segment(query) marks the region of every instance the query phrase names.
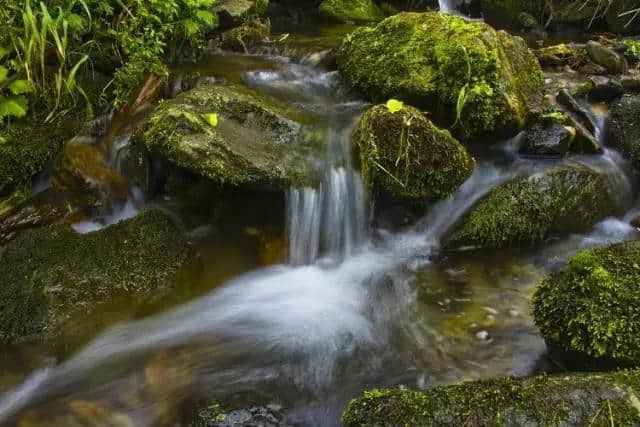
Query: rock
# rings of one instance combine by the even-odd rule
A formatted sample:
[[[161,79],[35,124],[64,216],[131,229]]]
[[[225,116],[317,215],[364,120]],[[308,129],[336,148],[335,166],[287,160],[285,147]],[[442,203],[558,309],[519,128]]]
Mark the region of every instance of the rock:
[[[557,101],[580,119],[590,132],[594,133],[598,127],[592,113],[575,99],[567,89],[562,89],[557,96]]]
[[[190,251],[185,240],[170,220],[157,210],[148,210],[134,218],[92,233],[79,234],[66,225],[54,225],[23,232],[0,255],[0,275],[2,282],[0,289],[0,340],[10,342],[54,337],[62,332],[70,322],[86,322],[86,315],[116,298],[126,298],[134,306],[133,297],[147,301],[161,299],[169,288],[172,279],[189,257]]]
[[[640,77],[624,77],[621,79],[621,83],[625,91],[633,92],[637,92],[640,91]]]
[[[630,159],[633,165],[636,169],[640,169],[640,122],[638,119],[640,116],[640,95],[626,95],[613,102],[610,106],[610,113],[606,138],[608,144],[620,150],[626,157]]]
[[[537,124],[528,129],[525,141],[523,145],[520,149],[520,153],[529,155],[540,156],[553,156],[562,157],[567,153],[576,135],[576,130],[573,128],[554,123],[549,125]]]
[[[612,418],[617,425],[637,425],[640,421],[640,414],[637,409],[637,396],[640,391],[640,370],[629,370],[609,373],[567,374],[556,376],[539,376],[528,379],[497,378],[437,387],[424,391],[401,389],[376,389],[368,391],[350,402],[342,418],[346,427],[365,426],[408,425],[435,426],[480,426],[499,425],[510,426],[569,425],[610,425]]]
[[[404,106],[398,111],[392,112],[384,105],[376,105],[366,112],[359,123],[354,135],[354,141],[359,153],[363,177],[371,190],[384,192],[393,198],[418,201],[442,199],[451,194],[469,177],[476,163],[464,147],[445,130],[438,129],[418,110],[409,106]]]
[[[98,206],[112,201],[121,203],[125,201],[130,193],[130,188],[126,180],[107,164],[104,154],[96,147],[88,144],[67,144],[57,158],[54,164],[52,182],[53,188],[66,194],[69,198],[77,203],[82,207]]]
[[[219,403],[213,401],[207,408],[199,410],[195,418],[189,425],[189,427],[222,427],[245,426],[284,427],[288,426],[282,422],[284,417],[278,408],[271,405],[266,407],[260,406],[253,407],[246,409],[236,409],[225,411]]]
[[[311,172],[307,161],[311,152],[321,149],[317,136],[296,120],[303,120],[307,123],[313,123],[311,119],[290,111],[276,101],[256,94],[244,88],[218,86],[207,84],[182,93],[172,100],[160,103],[134,133],[132,141],[149,152],[166,158],[171,162],[190,171],[220,183],[270,189],[284,189],[295,183],[302,185],[311,181]]]
[[[498,186],[472,208],[470,212],[457,227],[445,245],[449,248],[469,246],[498,248],[538,242],[551,233],[561,233],[586,231],[599,220],[619,213],[622,209],[622,201],[618,200],[613,177],[580,164],[571,164],[552,168],[544,172],[512,180]]]
[[[595,41],[589,41],[586,46],[586,50],[591,60],[595,63],[605,68],[608,73],[613,74],[623,74],[629,69],[625,58],[612,49],[601,44]]]
[[[219,44],[220,49],[243,53],[249,53],[252,47],[257,45],[270,35],[271,29],[269,20],[263,20],[258,17],[252,17],[245,20],[242,25],[222,33]]]
[[[481,5],[484,18],[488,24],[500,27],[520,28],[521,22],[519,18],[522,13],[526,13],[533,17],[537,21],[536,17],[542,17],[545,5],[543,0],[482,0]]]
[[[241,25],[246,17],[250,15],[257,15],[261,16],[265,15],[269,4],[269,0],[219,0],[215,2],[215,6],[213,10],[218,16],[219,23],[221,28],[226,29]]]
[[[7,212],[0,215],[0,246],[6,244],[17,236],[21,231],[32,228],[48,225],[63,219],[69,213],[68,209],[64,206],[65,198],[53,191],[46,190],[32,197],[27,199]]]
[[[596,84],[589,92],[588,97],[590,102],[598,103],[601,102],[610,102],[624,94],[624,89],[620,81],[614,79],[610,79],[605,82]]]
[[[543,67],[552,66],[569,66],[573,67],[581,61],[579,50],[574,46],[563,43],[557,45],[549,46],[538,49],[534,51],[540,63]]]
[[[588,75],[602,75],[607,73],[607,69],[601,65],[597,64],[590,60],[587,60],[584,65],[581,66],[578,71],[583,74]]]
[[[432,120],[437,124],[447,127],[455,125],[454,134],[462,141],[470,141],[489,135],[510,135],[522,128],[531,109],[536,109],[540,104],[543,80],[539,64],[522,39],[492,28],[480,22],[469,22],[460,17],[436,12],[403,13],[387,18],[374,28],[359,28],[345,38],[337,57],[338,67],[347,83],[374,100],[383,102],[391,98],[397,98],[417,107],[430,111]]]
[[[522,28],[531,30],[532,29],[536,29],[540,27],[540,25],[537,19],[532,15],[526,12],[523,12],[518,15],[518,21],[520,25]]]
[[[331,21],[343,23],[354,22],[373,22],[382,20],[385,16],[382,10],[371,0],[323,0],[318,9],[321,16],[326,19]]]
[[[610,2],[607,6],[606,21],[610,32],[621,34],[627,34],[631,35],[640,33],[640,20],[637,15],[634,19],[634,14],[621,15],[640,6],[636,0],[617,0]]]
[[[551,356],[562,365],[570,369],[597,369],[640,365],[640,266],[640,242],[626,242],[579,253],[570,259],[568,267],[564,270],[553,273],[537,287],[533,300],[534,319],[547,343]]]

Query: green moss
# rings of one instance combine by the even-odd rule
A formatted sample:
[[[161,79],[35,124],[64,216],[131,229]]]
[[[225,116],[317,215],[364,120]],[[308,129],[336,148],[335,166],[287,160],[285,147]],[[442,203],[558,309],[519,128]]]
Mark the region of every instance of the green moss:
[[[620,209],[609,176],[581,165],[555,167],[545,172],[528,177],[522,177],[508,182],[497,187],[475,206],[450,238],[448,246],[476,246],[497,248],[536,242],[553,232],[576,232],[588,230],[595,222],[607,216],[616,214]]]
[[[66,225],[57,225],[25,231],[0,255],[0,339],[7,341],[54,335],[59,332],[64,323],[73,316],[80,317],[118,296],[146,295],[150,298],[160,298],[171,279],[188,257],[189,251],[185,240],[169,219],[159,211],[149,210],[134,218],[92,233],[78,234]]]
[[[283,188],[293,183],[302,185],[312,180],[307,160],[311,153],[319,148],[323,136],[309,131],[301,122],[306,123],[313,119],[292,113],[275,101],[265,97],[260,97],[244,88],[206,85],[183,93],[173,100],[161,102],[137,130],[132,141],[152,153],[160,154],[179,166],[223,184],[262,186]],[[217,122],[214,126],[204,118],[209,114],[216,114]]]
[[[572,374],[568,376],[543,376],[522,380],[503,378],[477,381],[419,391],[399,389],[368,390],[361,396],[351,401],[342,419],[346,426],[381,426],[385,425],[406,426],[440,426],[449,425],[498,426],[529,425],[554,426],[560,425],[623,426],[637,425],[640,421],[640,410],[636,401],[640,395],[640,371],[632,370],[603,374]]]
[[[582,357],[572,357],[570,363],[579,368],[599,360],[609,365],[640,365],[640,244],[636,242],[618,244],[580,253],[574,256],[565,270],[554,273],[542,282],[536,290],[533,301],[533,310],[535,321],[550,346],[560,352],[572,353]]]
[[[354,134],[354,140],[359,150],[363,176],[370,188],[386,192],[396,198],[404,198],[422,201],[440,199],[452,194],[471,174],[475,165],[474,159],[467,153],[466,149],[445,130],[437,129],[419,110],[405,105],[399,112],[391,113],[385,105],[377,105],[368,110],[362,118]]]
[[[637,117],[640,117],[640,95],[625,95],[612,103],[610,107],[610,117],[607,126],[607,142],[622,151],[624,155],[631,160],[635,168],[640,168],[640,122]]]
[[[321,16],[329,20],[342,23],[353,22],[367,22],[378,21],[384,18],[384,14],[380,8],[371,0],[323,0],[318,9]]]
[[[459,17],[435,12],[421,13],[403,13],[387,18],[374,28],[361,28],[347,36],[338,52],[338,66],[347,82],[375,101],[397,98],[431,112],[434,122],[448,126],[455,124],[454,133],[464,141],[490,134],[508,134],[523,126],[530,107],[539,103],[541,96],[542,74],[537,61],[521,39],[499,32],[480,22],[469,22]],[[466,94],[459,119],[457,113],[461,91]]]

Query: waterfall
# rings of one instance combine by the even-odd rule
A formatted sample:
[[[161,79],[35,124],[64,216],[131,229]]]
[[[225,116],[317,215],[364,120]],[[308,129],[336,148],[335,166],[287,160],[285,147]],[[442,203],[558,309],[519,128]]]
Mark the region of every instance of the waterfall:
[[[455,0],[440,0],[438,1],[439,5],[439,10],[442,12],[447,13],[451,13],[456,11],[455,5],[453,4]]]
[[[289,241],[290,262],[294,265],[304,265],[313,263],[321,255],[343,259],[350,255],[365,239],[366,233],[367,213],[365,195],[362,179],[356,171],[346,167],[337,167],[329,170],[318,188],[307,187],[289,190],[287,197],[287,230]]]

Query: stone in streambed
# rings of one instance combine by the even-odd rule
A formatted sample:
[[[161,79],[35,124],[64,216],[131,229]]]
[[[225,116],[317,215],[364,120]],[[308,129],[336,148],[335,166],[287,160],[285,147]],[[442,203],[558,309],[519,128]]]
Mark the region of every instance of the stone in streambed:
[[[611,74],[624,74],[628,69],[628,65],[624,57],[616,52],[612,49],[601,44],[595,41],[589,41],[586,45],[586,50],[591,60],[595,63],[603,67]]]
[[[215,2],[215,6],[213,10],[218,16],[220,27],[224,28],[228,28],[241,25],[246,18],[251,15],[257,15],[262,16],[266,14],[269,4],[269,0],[219,0]]]
[[[430,110],[432,121],[447,127],[453,126],[453,134],[462,141],[470,141],[489,135],[510,135],[523,127],[530,112],[541,104],[543,78],[539,64],[522,39],[494,29],[484,23],[467,21],[461,17],[434,12],[420,13],[401,13],[386,19],[373,28],[360,28],[346,36],[337,56],[338,67],[347,83],[374,101],[384,101],[394,97],[422,109]]]
[[[533,312],[535,321],[547,343],[552,358],[568,369],[598,369],[640,365],[640,242],[627,242],[582,252],[572,257],[567,268],[552,274],[537,287],[533,300]]]
[[[177,272],[189,257],[190,251],[186,241],[171,221],[163,214],[155,210],[148,210],[134,218],[92,233],[78,234],[68,225],[56,225],[25,231],[0,254],[0,340],[7,342],[53,337],[63,332],[68,322],[86,321],[87,314],[117,298],[157,300],[164,296]]]
[[[360,120],[353,138],[359,154],[363,177],[372,191],[385,193],[395,199],[418,201],[439,200],[451,194],[471,175],[476,163],[462,145],[445,130],[439,129],[417,109],[397,103],[399,110],[391,110],[385,105],[377,105],[369,109]],[[390,101],[390,105],[397,101]]]
[[[182,93],[174,99],[160,103],[134,133],[132,142],[153,155],[163,157],[173,163],[190,171],[219,183],[253,188],[283,190],[294,184],[303,185],[312,181],[312,172],[309,163],[314,154],[321,150],[321,136],[311,128],[314,119],[291,110],[276,101],[240,87],[218,86],[208,84]]]
[[[460,426],[464,425],[483,426],[494,425],[517,426],[552,425],[610,425],[611,419],[618,425],[630,426],[640,424],[640,413],[637,402],[640,395],[640,370],[630,370],[610,373],[566,374],[555,376],[540,376],[528,379],[497,378],[437,387],[424,391],[401,389],[376,389],[368,391],[351,401],[341,419],[347,427],[395,425],[436,426]]]
[[[545,156],[562,157],[568,152],[571,145],[575,138],[576,134],[575,128],[554,123],[549,124],[537,124],[528,129],[525,141],[523,145],[520,149],[520,153],[529,155],[540,156]]]
[[[607,143],[621,151],[626,157],[630,159],[635,168],[640,169],[640,95],[625,95],[610,105],[610,115],[607,130]]]
[[[610,79],[604,82],[599,82],[593,86],[590,90],[588,94],[588,98],[590,102],[598,103],[605,102],[610,102],[623,95],[625,90],[621,82],[614,79]]]
[[[240,26],[229,30],[221,34],[218,46],[222,49],[242,53],[249,53],[253,47],[263,41],[270,35],[271,31],[270,21],[261,19],[255,16],[245,20]]]
[[[473,207],[445,243],[448,248],[472,246],[497,248],[536,243],[551,233],[583,232],[587,230],[598,221],[608,216],[619,214],[622,210],[623,201],[619,200],[616,190],[616,177],[580,164],[571,164],[552,168],[544,172],[514,179],[498,186]]]

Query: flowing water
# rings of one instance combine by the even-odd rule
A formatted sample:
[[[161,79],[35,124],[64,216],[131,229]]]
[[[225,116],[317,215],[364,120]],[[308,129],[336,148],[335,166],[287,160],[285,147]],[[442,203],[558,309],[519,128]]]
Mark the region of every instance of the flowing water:
[[[610,218],[597,225],[591,233],[554,239],[529,250],[448,253],[440,250],[442,238],[472,205],[497,185],[522,173],[532,173],[558,163],[521,159],[513,150],[515,139],[479,156],[476,171],[452,197],[430,207],[424,218],[398,231],[370,227],[370,212],[362,179],[351,163],[349,134],[365,106],[343,89],[336,72],[326,72],[281,56],[221,55],[199,70],[213,80],[231,80],[278,98],[302,112],[316,113],[326,136],[326,149],[316,159],[322,179],[316,187],[292,188],[286,193],[283,227],[287,235],[289,261],[261,268],[242,267],[230,274],[233,278],[188,302],[141,319],[121,323],[109,328],[74,354],[59,361],[40,361],[37,369],[24,369],[30,375],[0,398],[0,424],[34,416],[39,425],[62,425],[69,408],[92,408],[87,401],[138,426],[178,423],[193,404],[233,400],[282,409],[286,422],[310,425],[338,425],[340,413],[352,397],[367,388],[400,384],[417,388],[494,375],[527,375],[545,367],[541,360],[545,347],[529,315],[529,299],[534,286],[547,271],[581,248],[626,239],[635,232],[625,218]],[[609,150],[598,159],[579,159],[611,172],[618,178],[621,195],[629,197],[631,190],[624,163],[614,151]],[[221,259],[213,256],[203,262],[213,268]],[[136,205],[124,209],[122,215],[136,214]],[[228,63],[244,65],[231,70],[219,68]],[[84,231],[100,226],[89,222]]]

